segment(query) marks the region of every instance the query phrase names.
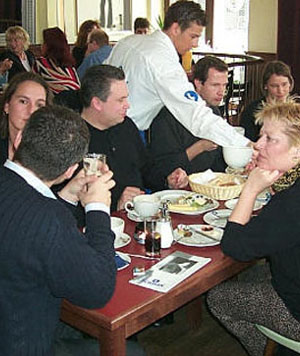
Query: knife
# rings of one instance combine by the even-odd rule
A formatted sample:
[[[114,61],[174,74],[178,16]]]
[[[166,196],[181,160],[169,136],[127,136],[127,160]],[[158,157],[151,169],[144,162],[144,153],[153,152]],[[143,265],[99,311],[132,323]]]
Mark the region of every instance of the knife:
[[[220,239],[218,239],[214,237],[213,237],[204,231],[200,230],[199,230],[195,228],[190,225],[189,227],[191,231],[195,232],[203,236],[207,237],[207,238],[217,242],[220,242]]]

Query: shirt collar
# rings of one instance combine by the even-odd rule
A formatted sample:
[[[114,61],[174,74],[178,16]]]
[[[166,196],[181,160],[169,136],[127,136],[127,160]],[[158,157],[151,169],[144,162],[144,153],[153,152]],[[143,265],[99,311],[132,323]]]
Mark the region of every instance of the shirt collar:
[[[32,187],[41,194],[46,197],[54,199],[58,199],[56,197],[48,186],[32,173],[28,170],[20,165],[12,161],[7,159],[5,163],[4,164],[5,167],[13,171],[20,176]]]
[[[164,42],[169,48],[173,53],[175,55],[178,57],[178,61],[179,59],[179,55],[176,49],[174,44],[171,39],[166,33],[161,30],[157,29],[158,30],[154,31],[151,35],[147,35],[150,36],[157,37],[158,39],[162,39]]]

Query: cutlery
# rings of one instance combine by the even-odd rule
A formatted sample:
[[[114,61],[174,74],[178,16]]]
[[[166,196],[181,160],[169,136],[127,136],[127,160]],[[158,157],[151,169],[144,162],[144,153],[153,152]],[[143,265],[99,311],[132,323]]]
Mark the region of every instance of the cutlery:
[[[137,254],[125,253],[123,253],[131,257],[141,258],[146,259],[155,260],[159,260],[160,262],[161,258],[157,257],[146,256]]]
[[[190,225],[179,224],[178,227],[179,229],[183,229],[185,232],[186,233],[179,237],[181,238],[176,239],[176,243],[177,242],[182,238],[185,237],[189,237],[191,236],[193,232],[201,235],[207,238],[217,242],[220,242],[220,240],[211,236],[211,235],[205,232],[206,231],[199,230]],[[190,235],[187,234],[191,233],[190,234]]]
[[[189,226],[189,229],[194,232],[206,237],[207,238],[217,242],[220,242],[220,240],[214,237],[213,237],[209,234],[204,231],[200,230],[197,229],[191,226]]]

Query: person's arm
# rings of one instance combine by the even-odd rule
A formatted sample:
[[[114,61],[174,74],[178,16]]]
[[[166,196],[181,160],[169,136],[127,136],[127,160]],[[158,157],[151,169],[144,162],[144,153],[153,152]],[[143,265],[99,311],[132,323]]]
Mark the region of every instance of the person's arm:
[[[192,161],[195,157],[204,152],[213,150],[217,149],[218,146],[214,143],[211,141],[204,139],[200,139],[202,140],[199,140],[187,148],[186,151],[189,161]]]
[[[243,191],[240,203],[237,204],[226,226],[224,234],[221,243],[221,247],[224,253],[240,261],[249,261],[253,259],[268,256],[280,252],[284,248],[291,248],[298,244],[298,236],[297,232],[300,227],[300,223],[298,217],[300,213],[299,203],[299,184],[295,183],[292,187],[275,195],[271,200],[256,217],[251,218],[253,203],[253,195],[247,200],[247,191]],[[271,176],[277,174],[275,173],[270,173]]]
[[[257,195],[267,188],[271,186],[280,176],[280,174],[277,170],[271,171],[264,170],[256,167],[250,174],[247,180],[243,189],[236,205],[230,217],[229,216],[229,221],[235,222],[244,225],[249,221],[251,216]]]
[[[79,233],[71,216],[62,210],[57,219],[57,223],[53,230],[55,237],[46,262],[47,266],[47,279],[53,294],[58,297],[69,299],[71,302],[86,308],[100,308],[110,299],[114,290],[116,274],[116,266],[114,256],[114,235],[111,230],[110,223],[109,209],[110,203],[110,190],[115,184],[111,178],[113,172],[107,172],[100,177],[95,181],[89,184],[88,190],[80,194],[81,203],[85,208],[87,212],[86,221],[86,230],[85,237]]]

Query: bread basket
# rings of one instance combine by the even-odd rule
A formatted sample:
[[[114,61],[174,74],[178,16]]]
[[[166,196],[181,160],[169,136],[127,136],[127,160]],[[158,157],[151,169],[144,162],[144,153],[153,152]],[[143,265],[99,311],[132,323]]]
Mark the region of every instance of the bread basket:
[[[189,176],[189,184],[192,190],[193,191],[204,195],[213,199],[220,200],[226,200],[234,198],[239,196],[242,190],[245,183],[245,179],[243,177],[230,174],[222,173],[215,173],[216,178],[209,182],[204,184],[198,183],[200,173],[195,173],[190,175]],[[233,185],[224,186],[224,185],[233,183],[237,183]],[[223,185],[216,185],[220,183]]]

